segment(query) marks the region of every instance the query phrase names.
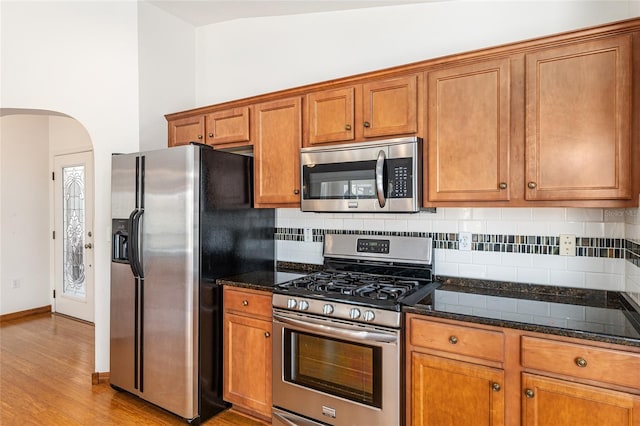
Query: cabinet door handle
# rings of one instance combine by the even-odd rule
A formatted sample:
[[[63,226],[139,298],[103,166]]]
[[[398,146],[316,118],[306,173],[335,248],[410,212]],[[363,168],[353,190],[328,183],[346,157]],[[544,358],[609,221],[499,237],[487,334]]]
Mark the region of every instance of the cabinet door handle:
[[[269,338],[270,337],[270,333],[269,332],[265,332],[264,334],[265,338]]]
[[[248,300],[243,300],[242,303],[243,306],[248,306],[249,303]]]
[[[455,336],[453,335],[449,337],[449,342],[450,344],[454,344],[454,345],[458,343],[458,338]]]
[[[581,357],[577,357],[575,360],[575,362],[577,366],[582,368],[587,366],[587,360]]]
[[[92,248],[92,244],[90,243],[88,243],[83,246],[87,249],[91,249]]]
[[[299,189],[294,189],[293,193],[296,195],[298,195],[300,193]]]
[[[350,131],[352,127],[351,126],[350,124],[346,124],[345,127],[345,129],[346,131]]]
[[[363,125],[365,128],[369,128],[370,127],[370,123],[366,121],[363,123]]]
[[[526,389],[524,393],[527,398],[533,398],[535,395],[534,391],[531,389]]]
[[[201,140],[202,138],[203,140],[203,135],[198,135],[197,138]]]
[[[214,135],[212,132],[207,135],[211,138],[215,137],[214,136]]]
[[[536,182],[529,182],[528,185],[527,185],[529,189],[535,189],[537,186]]]
[[[506,189],[507,189],[507,183],[503,182],[502,181],[499,185],[499,188],[503,190]]]
[[[494,391],[496,391],[496,392],[501,390],[501,385],[499,383],[495,382],[491,384],[491,386]]]

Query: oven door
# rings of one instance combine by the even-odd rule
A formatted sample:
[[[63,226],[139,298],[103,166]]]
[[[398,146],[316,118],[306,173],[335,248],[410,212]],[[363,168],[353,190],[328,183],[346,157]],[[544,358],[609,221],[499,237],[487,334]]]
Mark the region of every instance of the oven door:
[[[420,192],[419,144],[417,138],[406,138],[390,141],[382,141],[375,143],[365,143],[316,148],[306,148],[301,150],[301,172],[302,186],[301,211],[329,212],[333,211],[366,212],[415,212],[419,210]]]
[[[273,309],[273,407],[294,413],[332,425],[393,425],[401,423],[400,396],[401,371],[400,367],[401,353],[400,330],[392,329],[323,318]]]

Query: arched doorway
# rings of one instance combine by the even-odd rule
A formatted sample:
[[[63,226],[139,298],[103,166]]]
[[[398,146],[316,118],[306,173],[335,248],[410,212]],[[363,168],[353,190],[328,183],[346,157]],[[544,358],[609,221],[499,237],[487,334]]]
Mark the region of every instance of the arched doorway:
[[[90,322],[94,321],[93,262],[92,242],[93,228],[93,148],[91,140],[84,126],[73,118],[60,112],[28,109],[0,109],[0,174],[2,181],[0,232],[2,239],[0,270],[2,277],[0,314],[27,311],[51,305],[52,310]],[[68,179],[65,186],[64,174]]]

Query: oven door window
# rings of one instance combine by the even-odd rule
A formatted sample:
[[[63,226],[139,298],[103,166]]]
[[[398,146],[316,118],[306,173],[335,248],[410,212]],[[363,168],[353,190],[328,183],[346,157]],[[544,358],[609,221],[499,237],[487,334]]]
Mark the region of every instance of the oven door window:
[[[375,407],[381,408],[382,349],[380,347],[364,345],[336,339],[285,329],[284,350],[284,377],[286,381],[331,395],[336,396]]]
[[[303,167],[303,180],[304,184],[303,195],[305,199],[372,199],[377,197],[376,190],[375,161],[362,161],[356,162],[329,164],[318,164],[312,167],[306,166]],[[386,178],[382,181],[386,182]]]

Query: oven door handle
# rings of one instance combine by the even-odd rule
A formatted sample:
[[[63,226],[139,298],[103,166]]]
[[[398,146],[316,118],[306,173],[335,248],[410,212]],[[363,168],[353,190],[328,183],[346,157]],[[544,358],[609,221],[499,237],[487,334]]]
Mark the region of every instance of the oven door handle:
[[[286,317],[273,312],[273,320],[289,325],[297,327],[303,331],[316,332],[321,332],[325,334],[364,341],[373,341],[383,343],[392,343],[397,342],[398,338],[395,334],[378,332],[362,331],[356,331],[352,329],[340,327],[333,325],[320,324],[310,318],[303,321]]]
[[[380,150],[377,157],[375,172],[376,190],[379,205],[382,209],[385,206],[386,202],[384,184],[384,168],[386,157],[384,150]]]

